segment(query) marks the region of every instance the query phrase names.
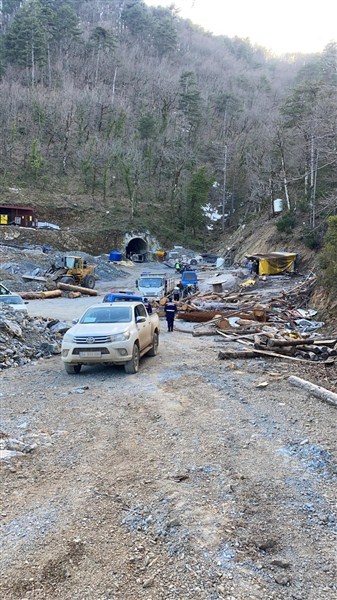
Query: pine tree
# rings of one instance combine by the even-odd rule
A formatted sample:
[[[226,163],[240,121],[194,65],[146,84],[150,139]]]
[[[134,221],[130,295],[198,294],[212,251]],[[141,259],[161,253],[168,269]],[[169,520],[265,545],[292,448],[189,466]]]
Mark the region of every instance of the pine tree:
[[[193,173],[191,180],[187,188],[185,216],[185,226],[191,230],[194,237],[199,233],[200,233],[204,224],[204,214],[202,210],[202,206],[206,205],[208,201],[208,196],[213,180],[208,174],[205,167],[202,167]]]
[[[186,119],[189,127],[190,132],[194,130],[198,127],[201,117],[201,107],[200,92],[198,88],[195,74],[192,72],[184,72],[181,76],[179,81],[180,87],[180,92],[179,107]]]
[[[17,12],[9,29],[5,38],[5,43],[6,55],[9,62],[17,64],[30,70],[31,76],[31,82],[34,86],[36,77],[36,67],[45,64],[47,59],[47,41],[44,28],[44,19],[41,5],[38,0],[30,0]]]

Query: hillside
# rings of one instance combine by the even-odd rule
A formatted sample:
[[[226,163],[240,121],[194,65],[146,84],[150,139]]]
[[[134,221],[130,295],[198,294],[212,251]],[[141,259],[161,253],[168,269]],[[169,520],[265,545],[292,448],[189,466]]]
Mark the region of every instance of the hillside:
[[[336,188],[335,160],[336,112],[336,44],[331,43],[322,55],[292,57],[288,60],[275,59],[243,40],[212,36],[178,17],[173,10],[147,7],[142,0],[107,0],[79,2],[75,0],[27,0],[22,3],[6,0],[2,3],[0,108],[3,142],[0,148],[2,187],[31,188],[31,202],[37,192],[76,196],[92,197],[92,206],[110,209],[119,220],[121,204],[125,222],[152,221],[147,211],[149,205],[160,206],[167,223],[167,234],[173,236],[176,232],[192,239],[202,238],[204,225],[199,206],[207,199],[217,206],[223,202],[234,225],[242,214],[259,212],[272,196],[283,195],[291,209],[300,204],[310,208]]]
[[[54,222],[77,236],[89,251],[108,251],[127,230],[149,230],[165,248],[175,243],[199,250],[225,248],[236,243],[239,257],[245,252],[272,246],[298,248],[309,258],[307,247],[315,252],[322,246],[327,217],[337,213],[337,92],[337,44],[331,41],[322,54],[275,58],[244,40],[212,35],[180,18],[174,9],[149,7],[141,0],[24,0],[5,0],[1,3],[0,56],[0,191],[2,204],[32,205],[39,220]],[[285,229],[283,238],[269,230],[269,206],[278,197],[284,204]],[[221,215],[221,226],[206,219],[202,208],[207,204]]]

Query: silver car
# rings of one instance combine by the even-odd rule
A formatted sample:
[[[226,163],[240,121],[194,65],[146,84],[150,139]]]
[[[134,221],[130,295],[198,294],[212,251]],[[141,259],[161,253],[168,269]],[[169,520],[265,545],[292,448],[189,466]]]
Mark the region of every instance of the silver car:
[[[11,307],[13,310],[28,313],[27,307],[26,304],[22,298],[19,294],[11,293],[7,294],[0,294],[0,302],[1,302]]]

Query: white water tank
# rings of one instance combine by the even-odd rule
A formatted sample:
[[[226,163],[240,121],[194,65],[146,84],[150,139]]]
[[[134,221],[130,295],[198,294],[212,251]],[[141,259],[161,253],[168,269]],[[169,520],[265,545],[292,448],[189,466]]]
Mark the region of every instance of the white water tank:
[[[275,199],[273,203],[274,209],[274,213],[277,213],[282,212],[283,208],[283,199]]]

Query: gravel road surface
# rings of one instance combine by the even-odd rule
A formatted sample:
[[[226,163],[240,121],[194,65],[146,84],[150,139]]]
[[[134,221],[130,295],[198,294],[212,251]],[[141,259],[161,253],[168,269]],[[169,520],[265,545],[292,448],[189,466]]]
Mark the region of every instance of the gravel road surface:
[[[1,511],[1,598],[27,600],[259,600],[334,600],[337,596],[335,562],[336,538],[336,484],[335,409],[292,387],[286,381],[292,366],[273,359],[227,363],[216,358],[221,342],[176,331],[168,334],[162,321],[160,352],[155,358],[143,358],[139,374],[128,376],[118,367],[84,367],[80,375],[66,375],[58,356],[4,372],[1,384],[1,435],[13,438],[13,457],[2,461]],[[268,387],[255,387],[266,380]]]

